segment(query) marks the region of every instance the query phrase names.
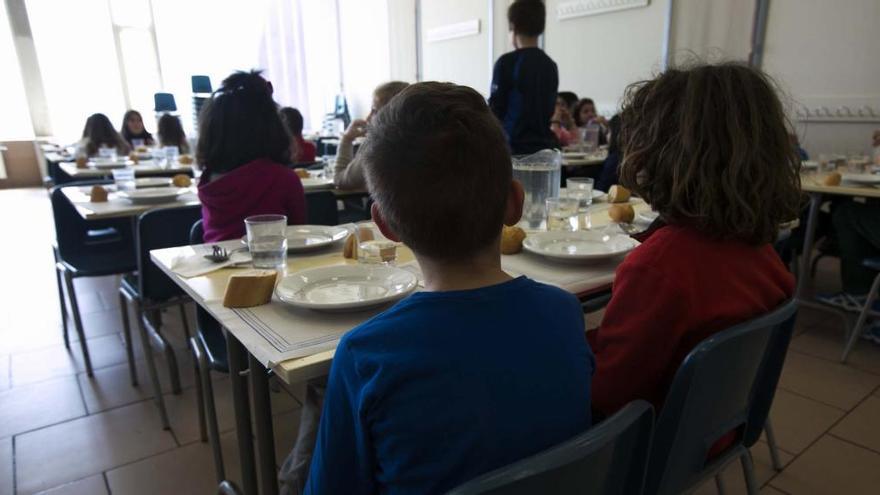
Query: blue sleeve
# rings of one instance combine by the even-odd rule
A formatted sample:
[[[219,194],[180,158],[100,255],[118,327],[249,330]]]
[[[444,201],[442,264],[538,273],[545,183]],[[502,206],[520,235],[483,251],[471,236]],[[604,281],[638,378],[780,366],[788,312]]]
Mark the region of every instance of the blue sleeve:
[[[353,354],[343,338],[338,347],[331,367],[320,424],[305,493],[315,495],[338,493],[353,494],[368,494],[376,492],[373,477],[373,457],[367,429],[362,417],[363,385],[359,378]]]
[[[502,64],[500,58],[494,65],[491,85],[490,90],[489,105],[492,111],[500,121],[504,122],[507,112],[508,96],[510,89],[508,83],[504,79]]]

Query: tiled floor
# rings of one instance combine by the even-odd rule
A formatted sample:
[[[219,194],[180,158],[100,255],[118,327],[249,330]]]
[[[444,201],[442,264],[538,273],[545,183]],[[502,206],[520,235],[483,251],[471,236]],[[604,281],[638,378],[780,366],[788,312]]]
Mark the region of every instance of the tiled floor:
[[[152,400],[145,368],[138,346],[139,389],[130,387],[120,325],[115,278],[76,281],[90,351],[96,371],[93,379],[85,376],[76,338],[69,353],[63,345],[50,246],[54,231],[47,195],[43,190],[0,191],[0,223],[11,236],[0,247],[0,431],[0,494],[211,494],[215,486],[210,447],[199,441],[191,362],[183,344],[178,315],[169,313],[165,318],[176,343],[184,390],[179,396],[171,395],[166,365],[159,361],[172,428],[163,432]],[[803,309],[771,414],[785,469],[779,474],[772,469],[766,444],[761,442],[753,448],[759,481],[767,494],[880,494],[880,346],[860,341],[847,366],[837,362],[842,343],[841,321],[829,313]],[[298,423],[299,402],[282,392],[272,396],[279,463],[291,446]],[[238,479],[231,401],[227,378],[219,375],[215,379],[224,454],[230,478]],[[739,464],[728,467],[723,478],[729,493],[745,493]],[[837,277],[835,263],[823,261],[817,283],[824,288],[834,288]],[[714,482],[700,488],[697,493],[715,494]]]

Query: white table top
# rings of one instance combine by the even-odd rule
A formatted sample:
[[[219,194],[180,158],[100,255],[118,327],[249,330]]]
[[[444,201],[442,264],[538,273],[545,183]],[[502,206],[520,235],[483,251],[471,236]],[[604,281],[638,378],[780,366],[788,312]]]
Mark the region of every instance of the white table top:
[[[829,174],[825,173],[805,173],[801,175],[801,182],[802,190],[806,192],[836,195],[841,196],[863,197],[870,198],[880,198],[880,188],[867,185],[860,185],[843,183],[837,186],[830,186],[822,184],[822,180]]]
[[[294,383],[325,375],[328,370],[339,338],[347,331],[386,308],[381,308],[362,312],[330,314],[290,307],[276,300],[267,305],[243,312],[223,307],[221,302],[229,276],[237,270],[228,268],[185,280],[171,269],[178,258],[200,254],[209,250],[206,245],[198,245],[155,250],[150,253],[153,262],[240,341],[260,361],[287,383]],[[502,268],[513,276],[525,275],[535,280],[557,286],[577,295],[585,295],[608,287],[613,280],[615,270],[622,258],[587,264],[556,263],[536,255],[524,252],[516,255],[502,256]],[[342,243],[338,243],[316,254],[289,256],[287,272],[322,266],[357,263],[342,257]],[[607,204],[595,204],[582,215],[581,225],[595,228],[608,225]],[[398,265],[405,266],[414,263],[414,257],[407,247],[402,247],[398,253]],[[241,246],[239,240],[219,243],[228,249]],[[635,200],[633,204],[638,212],[648,208],[643,201]],[[284,323],[274,326],[266,325],[267,321]],[[254,323],[259,314],[266,316]]]
[[[196,205],[200,204],[195,187],[190,187],[188,192],[178,197],[176,201],[158,204],[133,204],[129,201],[118,196],[116,191],[108,193],[108,202],[96,203],[92,202],[89,194],[91,187],[68,187],[61,189],[74,206],[79,214],[86,220],[95,220],[136,216],[146,211],[158,208],[178,206]]]
[[[162,168],[157,165],[151,160],[145,160],[136,165],[131,166],[135,171],[136,176],[146,176],[160,174],[174,174],[178,173],[191,174],[192,170],[192,166],[179,164],[168,168]],[[73,178],[85,179],[92,178],[108,177],[112,176],[112,169],[86,168],[77,168],[76,162],[62,162],[59,165],[62,170]]]

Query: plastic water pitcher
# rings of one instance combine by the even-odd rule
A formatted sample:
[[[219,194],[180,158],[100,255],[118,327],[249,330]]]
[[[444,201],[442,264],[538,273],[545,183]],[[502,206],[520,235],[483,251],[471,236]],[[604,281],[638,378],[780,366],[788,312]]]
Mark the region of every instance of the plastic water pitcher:
[[[547,216],[545,207],[546,199],[559,196],[561,177],[561,153],[556,150],[546,149],[531,155],[518,156],[513,158],[513,178],[518,180],[522,183],[525,193],[523,212],[523,219],[528,229],[539,229],[546,225]]]

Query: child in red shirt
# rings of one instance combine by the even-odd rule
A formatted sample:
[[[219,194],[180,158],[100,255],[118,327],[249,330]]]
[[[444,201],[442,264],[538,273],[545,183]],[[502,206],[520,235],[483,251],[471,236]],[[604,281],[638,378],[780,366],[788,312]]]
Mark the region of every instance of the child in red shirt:
[[[279,110],[279,114],[282,122],[289,133],[291,138],[291,160],[293,164],[310,163],[316,161],[316,145],[310,141],[306,141],[303,137],[304,118],[298,109],[291,107],[284,107]]]
[[[659,410],[682,360],[698,343],[715,333],[768,312],[793,295],[794,280],[772,248],[780,224],[797,217],[800,197],[799,158],[790,143],[783,108],[767,75],[739,63],[669,70],[655,79],[633,85],[628,89],[622,114],[620,181],[647,201],[661,215],[640,246],[627,257],[617,270],[611,299],[599,329],[587,334],[596,357],[596,371],[593,378],[593,409],[608,416],[633,399],[647,399]]]

